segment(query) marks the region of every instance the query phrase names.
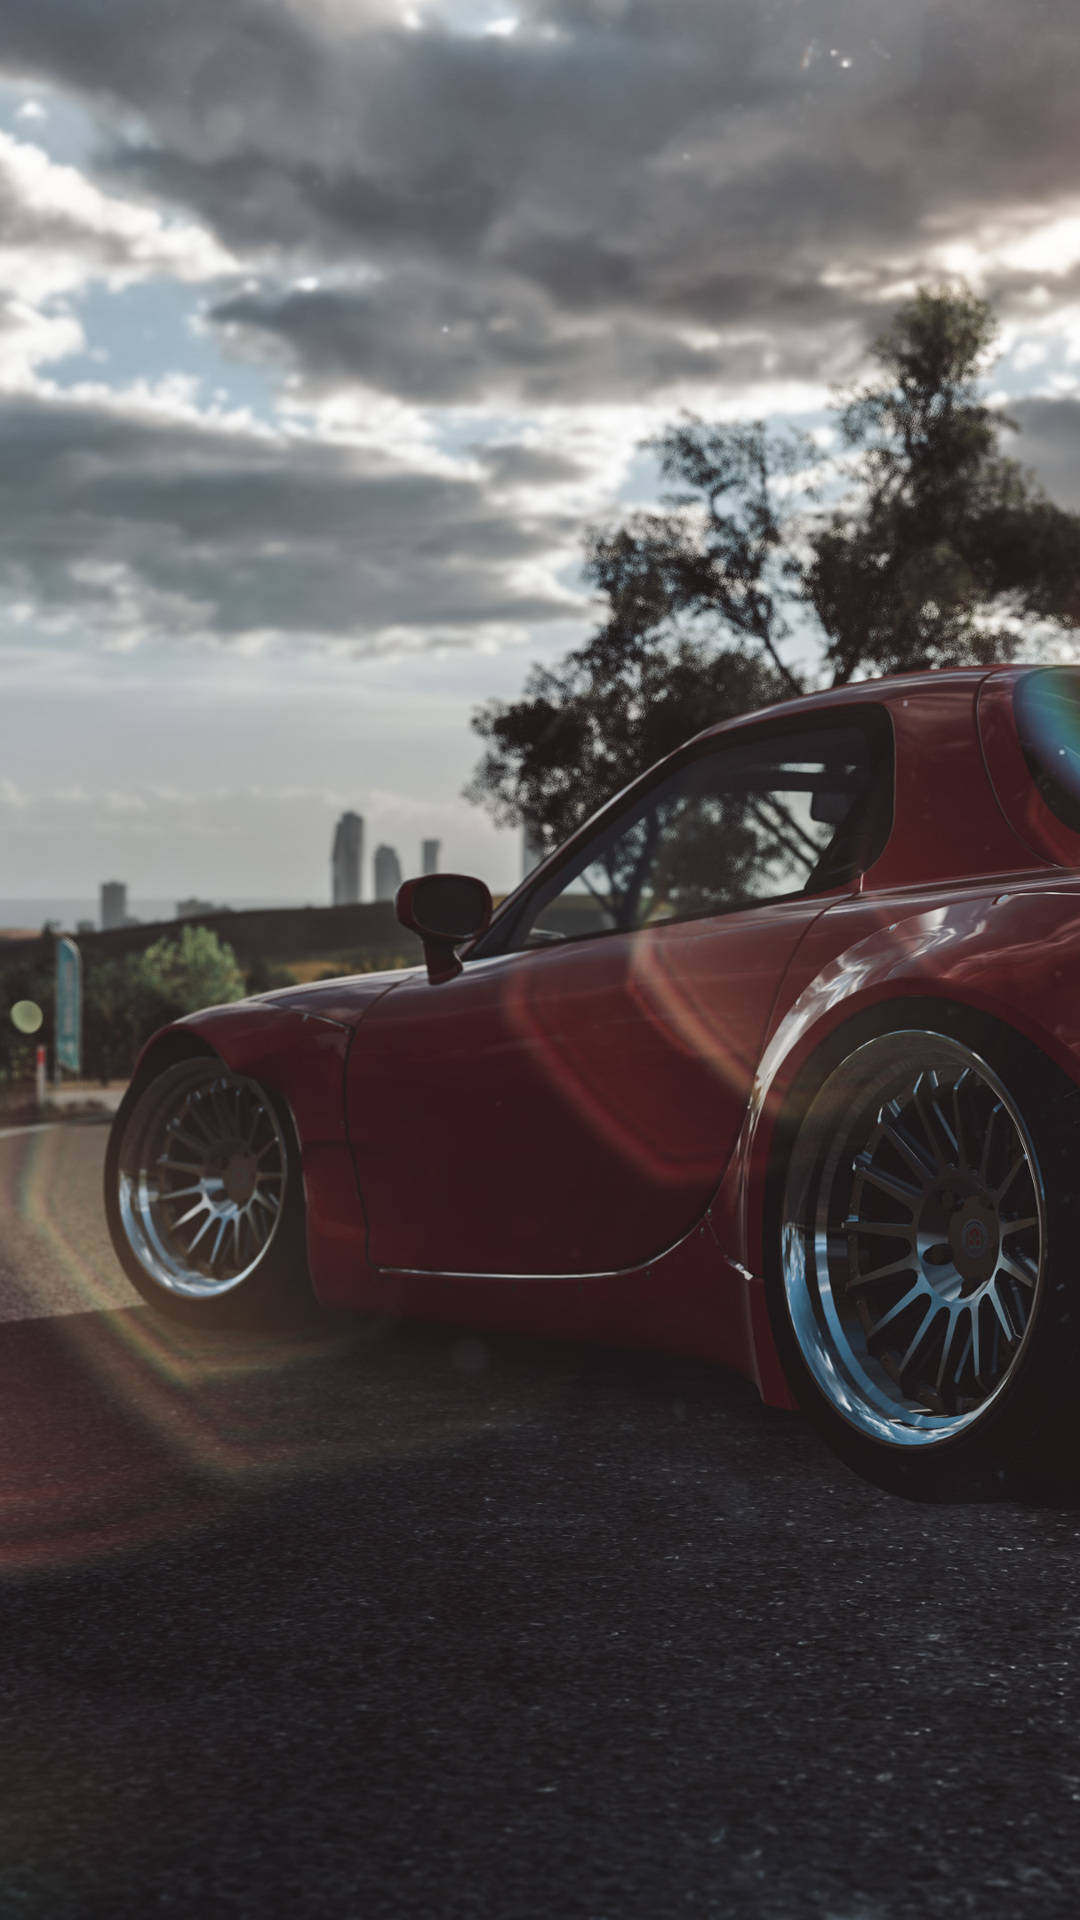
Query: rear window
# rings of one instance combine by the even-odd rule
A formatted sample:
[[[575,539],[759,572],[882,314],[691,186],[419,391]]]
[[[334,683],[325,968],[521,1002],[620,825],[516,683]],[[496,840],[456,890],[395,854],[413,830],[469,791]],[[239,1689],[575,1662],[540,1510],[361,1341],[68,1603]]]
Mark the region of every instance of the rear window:
[[[1069,668],[1050,668],[1032,672],[1017,683],[1014,693],[1014,707],[1019,738],[1030,773],[1041,796],[1058,820],[1073,832],[1080,832],[1080,671]]]

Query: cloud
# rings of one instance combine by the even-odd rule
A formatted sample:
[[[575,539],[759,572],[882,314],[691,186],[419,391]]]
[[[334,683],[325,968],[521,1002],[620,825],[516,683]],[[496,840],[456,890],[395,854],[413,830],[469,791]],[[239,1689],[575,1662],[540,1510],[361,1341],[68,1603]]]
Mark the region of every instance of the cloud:
[[[1011,450],[1024,465],[1032,469],[1053,499],[1060,505],[1075,511],[1080,509],[1080,395],[1037,398],[1010,404],[1009,411],[1019,430]]]
[[[697,344],[671,327],[639,322],[632,315],[570,314],[506,274],[492,275],[481,285],[407,267],[384,282],[363,288],[238,295],[211,310],[211,316],[241,352],[274,351],[300,370],[308,393],[331,392],[351,383],[400,395],[427,406],[475,405],[545,408],[575,396],[594,404],[630,402],[661,389],[690,391],[703,383],[737,379],[744,385],[767,375],[771,350],[767,342],[745,342],[718,352],[712,340]],[[815,370],[812,358],[794,355],[803,372]]]
[[[1046,0],[1035,17],[1017,0],[810,0],[781,11],[761,0],[535,0],[514,10],[514,33],[457,32],[433,15],[410,30],[397,7],[293,0],[194,0],[166,12],[125,0],[88,16],[80,0],[8,0],[0,33],[0,59],[15,73],[71,85],[138,120],[109,158],[118,179],[191,209],[231,252],[268,263],[325,263],[340,271],[378,268],[380,280],[316,294],[312,305],[273,290],[227,305],[218,317],[284,349],[313,384],[350,381],[439,403],[515,394],[524,404],[670,390],[702,377],[741,390],[770,355],[779,379],[844,376],[897,294],[983,230],[978,271],[993,273],[995,221],[1016,235],[1034,207],[1067,209],[1074,199],[1074,105],[1080,83],[1080,24],[1070,0]],[[1003,294],[1020,303],[1040,284],[1046,267],[1035,257],[1010,268]],[[693,342],[692,329],[716,333],[712,355]]]
[[[85,343],[82,329],[75,316],[62,312],[46,313],[10,295],[0,294],[0,386],[8,389],[32,383],[37,368],[78,351]]]
[[[1020,0],[706,0],[527,0],[500,18],[491,7],[464,32],[432,4],[406,15],[400,0],[195,0],[160,9],[139,0],[7,0],[0,21],[0,68],[24,84],[66,89],[97,109],[101,143],[92,178],[0,135],[0,268],[20,293],[0,308],[0,384],[28,386],[31,369],[82,344],[76,317],[40,303],[91,278],[244,276],[213,292],[202,324],[235,358],[266,358],[281,369],[279,433],[203,417],[166,395],[30,389],[0,409],[0,583],[58,631],[83,621],[119,650],[164,633],[251,650],[283,635],[370,650],[481,643],[575,617],[581,606],[559,581],[579,555],[582,513],[604,513],[628,461],[628,421],[647,431],[684,404],[722,416],[815,408],[859,370],[867,340],[920,278],[963,271],[990,292],[1008,318],[1046,329],[1080,300],[1080,199],[1073,167],[1080,25],[1071,0],[1043,0],[1036,21]],[[1048,418],[1031,416],[1030,438],[1046,468],[1071,484]],[[446,428],[464,452],[436,461],[434,439]]]
[[[117,286],[154,275],[195,282],[219,277],[233,268],[230,256],[208,232],[189,223],[168,225],[161,213],[143,204],[102,190],[75,167],[55,164],[40,147],[0,132],[0,285],[17,289],[22,303],[33,303],[77,288],[90,278],[102,278]]]
[[[480,478],[423,470],[347,446],[200,416],[179,397],[136,400],[89,392],[81,396],[37,393],[0,397],[0,590],[28,617],[58,632],[92,629],[119,650],[164,637],[205,644],[214,639],[250,649],[273,639],[326,640],[363,651],[476,642],[574,613],[579,603],[557,581],[556,570],[577,552],[578,524],[564,515],[502,507]]]
[[[334,822],[346,808],[361,811],[366,827],[365,888],[371,898],[371,861],[375,845],[388,840],[397,848],[406,873],[420,870],[420,840],[432,834],[443,841],[444,857],[463,842],[490,859],[489,835],[461,801],[360,782],[340,787],[312,784],[203,781],[194,787],[162,781],[119,786],[106,780],[42,781],[31,786],[0,775],[0,821],[4,829],[8,892],[34,894],[43,871],[59,877],[48,886],[51,894],[89,895],[93,877],[117,872],[129,883],[129,910],[143,919],[150,917],[151,902],[192,895],[234,905],[254,897],[319,902],[327,897]],[[72,859],[72,847],[80,847],[83,858]]]

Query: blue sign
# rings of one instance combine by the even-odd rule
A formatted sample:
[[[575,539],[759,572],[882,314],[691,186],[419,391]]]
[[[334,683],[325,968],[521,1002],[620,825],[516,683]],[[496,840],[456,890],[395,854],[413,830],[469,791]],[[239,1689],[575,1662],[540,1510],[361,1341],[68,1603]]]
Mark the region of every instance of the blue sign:
[[[82,1011],[81,956],[75,941],[65,937],[58,940],[56,952],[56,1031],[55,1054],[57,1065],[77,1074],[81,1067],[81,1015]]]

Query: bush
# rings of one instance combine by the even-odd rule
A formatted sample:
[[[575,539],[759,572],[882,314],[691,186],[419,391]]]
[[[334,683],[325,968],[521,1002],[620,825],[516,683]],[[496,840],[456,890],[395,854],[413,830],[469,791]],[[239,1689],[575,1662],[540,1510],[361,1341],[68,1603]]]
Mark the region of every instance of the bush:
[[[90,964],[84,988],[83,1048],[84,1072],[103,1081],[130,1073],[142,1045],[157,1029],[189,1012],[243,998],[248,988],[232,948],[209,929],[185,923],[178,940],[161,939],[142,953]]]
[[[248,995],[255,995],[297,984],[297,976],[289,967],[271,962],[260,954],[246,969],[246,991]]]

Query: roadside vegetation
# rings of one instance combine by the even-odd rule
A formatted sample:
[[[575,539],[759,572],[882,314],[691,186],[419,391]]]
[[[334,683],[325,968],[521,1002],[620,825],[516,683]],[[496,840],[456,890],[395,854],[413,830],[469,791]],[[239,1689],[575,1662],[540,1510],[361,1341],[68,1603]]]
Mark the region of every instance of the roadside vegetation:
[[[160,1026],[204,1006],[241,999],[249,989],[232,949],[213,932],[197,925],[184,924],[176,939],[161,939],[141,953],[89,963],[84,980],[82,1053],[84,1077],[104,1082],[128,1076],[143,1042]],[[54,934],[46,928],[30,961],[0,971],[0,1086],[15,1087],[32,1079],[38,1038],[52,1040],[54,1013]],[[21,1000],[39,1006],[44,1016],[40,1034],[19,1034],[11,1018],[11,1009]]]

